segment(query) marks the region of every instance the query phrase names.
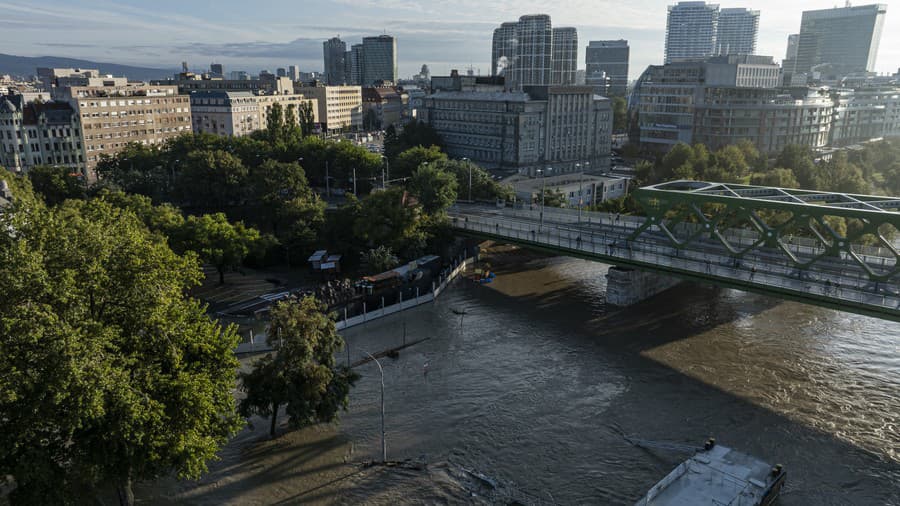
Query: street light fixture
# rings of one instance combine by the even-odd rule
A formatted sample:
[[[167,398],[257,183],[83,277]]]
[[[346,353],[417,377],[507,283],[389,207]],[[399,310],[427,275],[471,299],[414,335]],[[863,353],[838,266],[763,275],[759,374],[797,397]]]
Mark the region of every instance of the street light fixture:
[[[544,169],[536,169],[537,173],[541,174],[542,183],[541,190],[541,206],[539,216],[539,228],[538,232],[540,233],[542,230],[543,221],[544,217],[544,213],[546,186],[545,178],[546,178],[545,172],[550,172],[554,169],[550,167]]]
[[[468,201],[472,203],[472,170],[471,166],[470,159],[466,157],[462,158],[465,163],[468,169],[468,182],[469,186],[468,191]]]
[[[385,389],[384,380],[384,373],[381,363],[371,354],[367,352],[365,353],[375,362],[379,369],[381,376],[381,419],[382,463],[387,462],[386,453],[386,443],[385,420],[384,390]]]

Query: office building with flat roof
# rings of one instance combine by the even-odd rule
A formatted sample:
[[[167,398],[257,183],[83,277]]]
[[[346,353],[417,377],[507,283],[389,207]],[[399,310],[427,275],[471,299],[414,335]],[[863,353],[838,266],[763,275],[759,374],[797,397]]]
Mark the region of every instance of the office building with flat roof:
[[[324,69],[325,81],[328,85],[340,85],[347,84],[347,79],[345,75],[346,63],[345,65],[346,50],[346,43],[336,36],[323,42]]]
[[[600,41],[590,41],[586,48],[585,59],[585,84],[593,86],[600,95],[612,95],[624,97],[627,92],[630,47],[627,40],[602,40]]]
[[[386,84],[396,84],[398,80],[397,51],[397,40],[391,35],[380,35],[372,37],[364,37],[362,45],[363,59],[361,64],[362,72],[361,84],[367,86]]]
[[[885,4],[866,5],[807,11],[803,11],[797,50],[796,61],[792,70],[796,73],[809,73],[817,71],[832,75],[846,75],[851,73],[872,71],[875,67],[876,59],[887,8]]]

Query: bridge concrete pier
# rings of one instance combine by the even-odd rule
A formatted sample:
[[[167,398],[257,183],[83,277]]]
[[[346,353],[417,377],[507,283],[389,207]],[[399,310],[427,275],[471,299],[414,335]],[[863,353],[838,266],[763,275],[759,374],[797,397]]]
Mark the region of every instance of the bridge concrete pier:
[[[680,283],[680,279],[665,275],[628,267],[610,266],[607,275],[606,303],[622,307],[631,305],[651,297]]]

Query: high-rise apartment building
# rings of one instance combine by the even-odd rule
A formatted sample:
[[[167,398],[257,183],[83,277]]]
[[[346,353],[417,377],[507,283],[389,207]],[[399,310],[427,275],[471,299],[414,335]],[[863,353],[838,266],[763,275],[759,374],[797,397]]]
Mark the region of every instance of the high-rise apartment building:
[[[739,54],[755,54],[756,50],[760,11],[741,8],[724,8],[719,11],[716,40],[716,54],[722,55]]]
[[[525,86],[562,85],[574,85],[576,80],[578,46],[576,29],[567,27],[553,29],[549,15],[543,14],[521,16],[517,22],[506,22],[494,30],[492,44],[492,76],[503,76],[508,90],[520,90]]]
[[[797,56],[798,52],[799,40],[799,34],[792,34],[788,36],[785,60],[795,60]]]
[[[585,83],[593,87],[601,94],[606,94],[625,97],[627,91],[630,49],[627,40],[603,40],[601,41],[590,41],[586,49],[585,60],[586,66]]]
[[[506,22],[494,30],[492,44],[492,76],[506,76],[511,69],[516,57],[516,31],[518,24],[517,22]]]
[[[715,4],[707,4],[701,1],[683,1],[668,7],[668,11],[665,46],[665,64],[676,60],[683,59],[708,57],[715,53],[719,13],[719,6]]]
[[[347,79],[345,72],[346,43],[336,36],[323,42],[324,64],[324,70],[326,83],[330,85],[341,85],[346,83]]]
[[[577,59],[578,47],[577,32],[575,28],[571,27],[552,28],[552,55],[551,84],[560,85],[574,85],[577,68]]]
[[[371,37],[364,37],[362,46],[363,58],[361,83],[366,86],[396,83],[398,79],[397,54],[397,48],[396,39],[388,34]]]
[[[551,84],[552,60],[552,29],[550,16],[541,14],[542,15],[528,15],[520,17],[516,30],[516,56],[511,77],[510,89],[520,89],[524,86],[547,85]]]
[[[874,69],[887,6],[883,4],[867,5],[817,10],[803,11],[794,72],[799,73],[808,73],[818,67],[830,66],[830,72],[836,75],[845,75],[850,73],[870,71]]]

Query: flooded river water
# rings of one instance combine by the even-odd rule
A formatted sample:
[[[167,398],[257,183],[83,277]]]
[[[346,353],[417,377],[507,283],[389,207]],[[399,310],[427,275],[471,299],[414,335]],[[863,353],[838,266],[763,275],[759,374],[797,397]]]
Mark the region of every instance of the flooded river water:
[[[631,504],[669,471],[685,456],[633,447],[622,438],[622,432],[644,439],[700,444],[710,436],[729,446],[785,466],[789,477],[780,505],[900,505],[900,324],[728,290],[687,283],[625,310],[604,305],[606,265],[567,258],[546,258],[501,251],[489,260],[500,276],[489,286],[459,280],[434,303],[345,331],[352,360],[401,343],[405,324],[407,339],[430,338],[402,352],[398,360],[384,359],[388,458],[425,458],[471,467],[533,495],[562,504]],[[358,369],[364,375],[352,393],[350,411],[342,415],[341,431],[354,441],[356,458],[380,455],[379,377],[374,363]]]

